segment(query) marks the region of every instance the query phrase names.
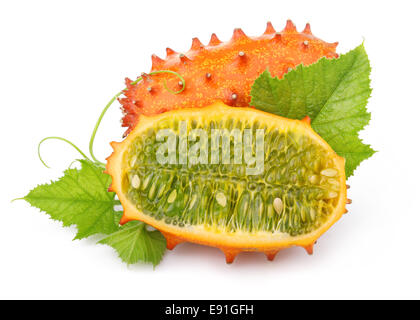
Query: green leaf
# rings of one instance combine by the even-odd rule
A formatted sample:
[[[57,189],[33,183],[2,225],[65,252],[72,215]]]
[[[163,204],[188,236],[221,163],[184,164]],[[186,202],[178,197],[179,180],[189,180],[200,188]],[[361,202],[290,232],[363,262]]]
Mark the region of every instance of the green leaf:
[[[345,168],[347,177],[351,175],[363,159],[367,159],[372,156],[375,152],[370,146],[363,143],[360,139],[357,134],[346,134],[344,135],[337,135],[333,138],[329,139],[328,142],[330,145],[336,152],[338,154],[346,159]]]
[[[122,260],[128,264],[133,264],[141,261],[151,263],[155,266],[160,262],[166,249],[166,241],[162,234],[158,231],[148,231],[144,223],[136,221],[131,221],[122,226],[120,230],[106,237],[97,243],[109,245],[115,249]]]
[[[371,156],[374,152],[368,145],[364,145],[358,137],[358,132],[368,124],[370,116],[366,109],[366,105],[371,93],[369,74],[371,70],[367,54],[362,43],[362,45],[336,59],[321,58],[317,63],[305,67],[300,65],[280,79],[271,76],[268,70],[262,73],[252,86],[251,93],[251,105],[261,110],[289,118],[300,119],[307,115],[311,118],[313,128],[323,139],[327,141],[338,154],[346,158],[346,173],[347,177],[351,176],[356,167],[364,160]]]
[[[107,191],[111,181],[110,176],[104,173],[102,167],[88,160],[79,160],[81,164],[81,169],[69,169],[64,172],[64,176],[57,181],[38,186],[29,192],[23,199],[32,205],[47,213],[51,218],[62,222],[64,226],[76,225],[78,230],[75,239],[79,239],[86,238],[94,234],[110,234],[118,230],[118,224],[116,221],[116,214],[114,210],[114,206],[117,202],[114,200],[115,194]]]

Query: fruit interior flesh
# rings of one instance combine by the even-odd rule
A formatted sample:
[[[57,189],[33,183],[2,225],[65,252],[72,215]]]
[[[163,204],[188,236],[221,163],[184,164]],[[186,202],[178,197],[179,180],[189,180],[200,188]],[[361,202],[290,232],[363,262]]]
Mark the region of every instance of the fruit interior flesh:
[[[200,226],[219,232],[243,232],[252,233],[259,232],[284,233],[295,236],[309,233],[322,225],[337,205],[339,189],[338,170],[323,146],[300,130],[289,128],[268,127],[256,120],[240,119],[186,119],[188,129],[199,128],[207,131],[210,145],[210,133],[212,128],[231,130],[236,127],[241,130],[252,129],[254,140],[252,151],[255,155],[255,134],[257,129],[264,129],[264,172],[259,175],[245,175],[247,164],[233,164],[233,137],[231,137],[231,164],[211,164],[209,151],[209,164],[161,164],[157,161],[156,153],[162,142],[156,141],[156,134],[159,129],[168,128],[179,134],[180,121],[185,119],[174,118],[159,123],[154,127],[145,130],[135,138],[124,154],[123,191],[131,202],[144,214],[173,225],[186,228]],[[221,155],[223,145],[219,144],[219,151]],[[179,155],[177,147],[177,160]]]

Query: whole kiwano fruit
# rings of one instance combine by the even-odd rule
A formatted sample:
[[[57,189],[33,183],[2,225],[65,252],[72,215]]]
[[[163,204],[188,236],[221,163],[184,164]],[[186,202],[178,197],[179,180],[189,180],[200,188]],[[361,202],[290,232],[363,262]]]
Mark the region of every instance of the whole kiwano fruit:
[[[314,242],[345,213],[347,197],[344,161],[311,127],[309,118],[298,120],[287,119],[251,108],[232,108],[218,101],[209,107],[189,109],[178,109],[152,116],[142,116],[127,138],[120,143],[112,142],[114,152],[107,160],[107,172],[112,178],[111,190],[116,192],[124,208],[122,223],[132,220],[141,220],[161,231],[167,240],[167,246],[170,250],[178,243],[186,241],[218,247],[225,253],[227,262],[231,263],[240,251],[262,251],[271,260],[280,249],[292,246],[302,246],[311,254]],[[258,157],[262,155],[263,168],[247,175],[248,163],[233,161],[237,150],[246,158],[254,159],[254,170],[259,164]],[[175,134],[175,148],[161,149],[170,141],[158,138],[162,129]],[[215,128],[223,132],[221,139],[213,141]],[[188,137],[188,148],[180,151],[184,137]],[[191,160],[191,149],[200,154],[200,159]],[[191,137],[193,129],[201,129],[199,137]],[[242,150],[236,149],[236,138],[243,143]],[[160,161],[159,156],[164,156],[175,161]],[[188,153],[187,162],[179,160]],[[256,141],[263,141],[262,150]],[[226,134],[228,144],[222,144]],[[212,161],[215,153],[219,161]]]
[[[124,114],[122,125],[127,128],[126,135],[130,132],[139,120],[140,115],[152,115],[174,109],[204,107],[218,101],[222,101],[229,106],[242,107],[248,107],[250,102],[250,90],[254,80],[267,68],[273,76],[281,77],[290,70],[300,64],[307,65],[314,63],[323,57],[334,58],[339,56],[334,52],[338,43],[328,43],[321,40],[312,35],[309,23],[301,33],[297,31],[293,23],[289,19],[283,32],[276,32],[270,22],[263,35],[258,37],[249,37],[240,29],[235,29],[230,41],[223,43],[213,34],[208,45],[203,45],[197,38],[193,39],[191,49],[185,53],[178,53],[171,49],[167,48],[167,56],[165,60],[153,55],[152,60],[152,74],[142,74],[143,81],[133,84],[131,80],[126,79],[127,90],[124,91],[126,97],[120,100]],[[153,73],[159,70],[169,70],[182,75],[184,82],[170,73]],[[174,95],[173,91],[178,91],[183,88],[182,92]]]

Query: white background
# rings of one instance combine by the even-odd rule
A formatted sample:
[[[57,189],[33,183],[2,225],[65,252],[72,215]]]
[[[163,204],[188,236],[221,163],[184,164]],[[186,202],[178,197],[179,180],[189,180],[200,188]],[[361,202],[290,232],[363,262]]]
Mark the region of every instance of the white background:
[[[0,8],[1,182],[0,233],[0,298],[205,298],[209,299],[358,298],[419,298],[420,277],[419,142],[420,95],[419,68],[420,43],[417,1],[237,1],[60,1],[39,1],[1,1]],[[124,87],[124,76],[134,78],[151,67],[150,54],[155,53],[162,57],[167,46],[179,51],[187,51],[192,37],[197,36],[206,44],[213,31],[223,40],[229,40],[234,27],[241,27],[248,35],[259,35],[264,31],[266,21],[271,20],[276,29],[282,30],[288,18],[292,18],[300,31],[309,20],[315,35],[329,42],[339,41],[338,53],[345,53],[364,40],[371,61],[373,94],[368,106],[373,120],[361,136],[379,152],[357,169],[355,176],[349,179],[349,197],[354,200],[349,212],[319,240],[312,257],[299,247],[282,251],[273,262],[268,262],[262,254],[241,254],[233,265],[225,265],[223,254],[214,248],[185,244],[166,254],[163,261],[155,270],[148,265],[125,266],[111,248],[94,244],[96,239],[73,241],[74,229],[63,227],[21,200],[11,204],[11,199],[24,195],[36,185],[59,177],[72,160],[78,156],[71,148],[60,142],[51,141],[44,145],[43,155],[53,169],[44,168],[37,159],[36,147],[39,140],[50,135],[59,135],[70,139],[87,152],[89,135],[101,110],[111,96]],[[98,157],[105,158],[111,151],[108,143],[121,137],[119,105],[115,104],[108,113],[100,129],[95,149]]]

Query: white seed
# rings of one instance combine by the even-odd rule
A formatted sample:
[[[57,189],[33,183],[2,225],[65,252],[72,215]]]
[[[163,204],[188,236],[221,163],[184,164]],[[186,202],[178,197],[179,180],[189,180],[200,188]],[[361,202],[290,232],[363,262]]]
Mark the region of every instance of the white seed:
[[[179,81],[178,84],[179,86],[183,86],[183,82],[181,81]]]
[[[134,175],[132,178],[131,183],[132,187],[136,189],[139,188],[140,184],[140,179],[138,175]]]
[[[309,43],[308,40],[304,40],[306,41],[303,41],[303,43],[306,47]]]
[[[236,95],[235,93],[231,95],[232,100],[236,100],[237,98],[237,93]]]
[[[301,217],[303,222],[307,221],[306,220],[306,212],[303,208],[301,211]]]
[[[322,169],[321,174],[328,177],[332,177],[336,176],[337,172],[337,170],[330,168],[328,168],[323,170]]]
[[[273,204],[274,210],[275,210],[277,214],[281,214],[281,213],[283,209],[283,203],[281,199],[279,198],[275,198],[273,202]]]
[[[195,194],[194,194],[190,202],[189,209],[190,211],[194,206],[195,204],[197,199],[197,195]]]
[[[212,74],[211,76],[211,73],[206,73],[206,78],[209,78],[207,79],[211,78]]]
[[[177,190],[173,190],[170,194],[167,200],[168,203],[173,203],[175,201],[177,194]]]
[[[152,91],[152,88],[151,87],[147,87],[147,91],[150,92]]]
[[[288,72],[292,71],[292,68],[290,66],[287,70]]]
[[[142,190],[144,190],[148,187],[151,177],[149,174],[143,181]]]
[[[310,216],[312,221],[314,221],[316,217],[316,212],[314,208],[310,208]]]
[[[227,200],[225,195],[221,192],[217,193],[215,197],[217,202],[220,206],[225,207],[227,203]]]
[[[311,175],[313,176],[310,176],[309,180],[311,184],[316,184],[318,181],[318,177],[315,175]]]
[[[328,183],[334,185],[339,185],[339,181],[335,179],[332,178],[328,178]]]
[[[238,55],[241,57],[245,56],[245,53],[243,51],[239,51]]]
[[[329,177],[328,182],[335,190],[338,190],[340,186],[340,185],[339,181],[336,180],[332,178],[330,178]]]
[[[332,199],[337,197],[338,195],[338,193],[336,192],[329,192],[328,197],[328,199]]]
[[[137,156],[135,156],[131,159],[130,163],[130,167],[134,167],[134,165],[135,165],[137,160]]]

